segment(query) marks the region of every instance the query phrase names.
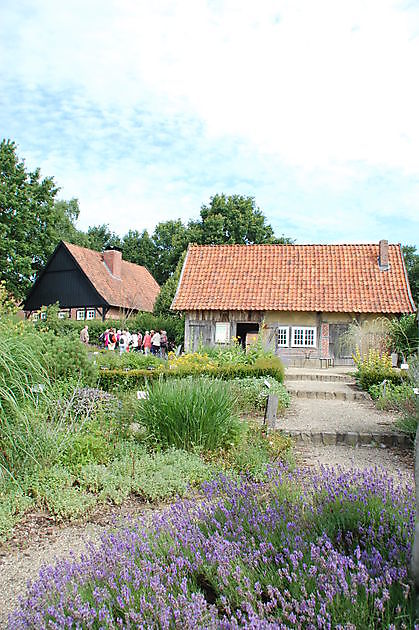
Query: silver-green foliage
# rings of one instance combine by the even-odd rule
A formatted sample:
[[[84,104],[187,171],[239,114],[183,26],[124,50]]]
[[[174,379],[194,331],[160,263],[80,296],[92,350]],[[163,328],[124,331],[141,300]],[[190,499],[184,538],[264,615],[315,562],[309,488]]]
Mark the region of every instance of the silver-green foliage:
[[[270,394],[278,397],[278,409],[281,410],[289,406],[290,402],[290,395],[284,386],[275,379],[271,377],[251,377],[247,378],[236,378],[230,382],[231,387],[236,397],[239,411],[245,413],[260,412],[264,411],[267,399]]]

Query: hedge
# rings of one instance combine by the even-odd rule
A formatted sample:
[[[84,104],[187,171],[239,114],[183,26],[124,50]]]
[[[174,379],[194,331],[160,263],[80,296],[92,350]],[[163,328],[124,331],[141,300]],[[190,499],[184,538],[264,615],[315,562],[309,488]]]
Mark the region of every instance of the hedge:
[[[122,370],[121,369],[107,370],[100,370],[99,383],[101,388],[108,391],[118,388],[125,390],[129,390],[144,386],[156,379],[177,378],[182,378],[190,376],[205,376],[227,380],[238,378],[271,376],[280,382],[283,382],[283,367],[276,365],[269,365],[265,361],[263,366],[257,365],[234,365],[215,367],[211,367],[188,369],[170,369],[166,368],[148,369]]]

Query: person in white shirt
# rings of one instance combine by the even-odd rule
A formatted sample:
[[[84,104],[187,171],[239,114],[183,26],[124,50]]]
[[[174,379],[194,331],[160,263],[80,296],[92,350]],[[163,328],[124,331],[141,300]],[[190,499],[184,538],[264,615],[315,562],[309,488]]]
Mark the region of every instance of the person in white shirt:
[[[137,333],[134,332],[131,336],[131,343],[133,351],[137,351],[138,349],[138,337]]]
[[[152,347],[152,353],[157,356],[160,356],[161,350],[161,338],[160,334],[157,330],[152,337],[151,341]]]
[[[119,352],[121,356],[126,350],[128,346],[127,341],[127,339],[125,331],[122,331],[119,338]]]

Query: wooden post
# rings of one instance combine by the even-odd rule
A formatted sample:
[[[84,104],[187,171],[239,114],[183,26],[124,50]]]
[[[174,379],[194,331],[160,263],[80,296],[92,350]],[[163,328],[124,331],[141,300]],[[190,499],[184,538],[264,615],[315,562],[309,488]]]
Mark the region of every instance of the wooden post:
[[[274,395],[268,395],[265,411],[264,420],[264,424],[270,429],[275,429],[276,427],[277,414],[278,404],[278,397]]]

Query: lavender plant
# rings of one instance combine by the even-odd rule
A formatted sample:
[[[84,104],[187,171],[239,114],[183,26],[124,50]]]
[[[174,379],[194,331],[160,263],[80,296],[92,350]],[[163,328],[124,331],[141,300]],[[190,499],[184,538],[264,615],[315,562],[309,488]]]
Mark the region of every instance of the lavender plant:
[[[396,485],[383,471],[347,472],[325,468],[319,473],[303,470],[291,472],[283,466],[271,471],[269,484],[220,478],[204,485],[206,499],[203,503],[180,502],[170,510],[156,515],[151,526],[141,521],[119,532],[105,534],[99,547],[90,547],[80,561],[67,560],[42,570],[39,579],[30,586],[27,596],[10,619],[10,629],[87,628],[272,629],[414,628],[408,568],[414,519],[413,493]]]

